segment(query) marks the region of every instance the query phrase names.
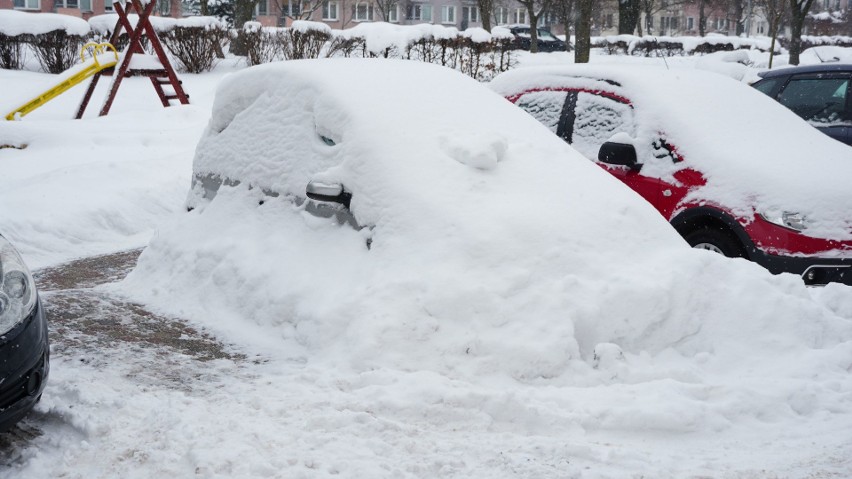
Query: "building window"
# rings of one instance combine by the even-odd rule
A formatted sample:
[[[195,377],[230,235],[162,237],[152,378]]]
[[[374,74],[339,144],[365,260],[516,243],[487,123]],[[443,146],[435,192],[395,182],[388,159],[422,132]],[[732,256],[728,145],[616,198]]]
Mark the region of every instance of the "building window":
[[[387,13],[387,21],[393,23],[397,23],[399,20],[398,7],[399,9],[398,5],[394,4],[394,5],[390,7]]]
[[[353,6],[353,19],[357,22],[372,21],[372,6],[364,1]]]
[[[470,23],[479,22],[479,11],[478,7],[466,6],[462,6],[462,21]]]
[[[432,20],[432,6],[427,4],[411,4],[409,6],[408,19],[414,21],[431,22]]]
[[[78,5],[78,0],[54,0],[54,8],[78,8],[79,4]]]
[[[329,21],[337,21],[339,17],[338,16],[338,6],[339,6],[337,1],[327,1],[323,3],[322,12],[322,19]]]
[[[169,16],[171,13],[171,0],[157,0],[157,9],[161,16]]]
[[[267,0],[259,0],[255,8],[255,16],[264,16],[268,15],[268,9]]]
[[[444,24],[456,24],[455,15],[455,6],[442,6],[442,15],[441,22]]]
[[[519,8],[515,10],[514,15],[514,23],[521,24],[525,24],[527,23],[526,18],[527,9]]]
[[[604,28],[608,29],[613,28],[613,14],[606,14],[604,20]]]
[[[91,0],[80,0],[80,10],[84,12],[91,12],[92,10],[92,4]]]
[[[765,34],[766,30],[766,23],[764,22],[759,22],[757,25],[757,33],[760,34]]]
[[[495,17],[497,25],[504,25],[509,23],[509,9],[506,7],[498,7],[495,12]]]
[[[14,8],[21,9],[29,9],[40,10],[40,0],[14,0]]]
[[[694,18],[692,17],[687,17],[687,30],[690,31],[694,30]]]

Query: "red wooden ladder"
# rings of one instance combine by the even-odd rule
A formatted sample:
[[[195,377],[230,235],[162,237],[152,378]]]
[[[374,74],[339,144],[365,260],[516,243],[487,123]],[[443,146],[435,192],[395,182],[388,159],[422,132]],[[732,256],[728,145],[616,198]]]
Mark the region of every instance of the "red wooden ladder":
[[[150,16],[156,3],[152,0],[143,5],[140,0],[128,0],[125,7],[117,0],[112,5],[119,16],[109,42],[115,46],[123,29],[127,31],[130,39],[121,62],[115,67],[98,72],[93,78],[82,100],[75,119],[82,118],[100,77],[104,75],[113,75],[113,80],[110,89],[99,114],[101,116],[108,114],[123,79],[132,76],[148,76],[163,106],[168,108],[173,100],[177,100],[182,104],[189,104],[189,97],[185,92],[150,21]],[[135,54],[146,55],[141,42],[144,33],[161,66],[152,67],[144,66],[131,68],[131,60]],[[131,9],[137,11],[138,19],[135,28],[128,19],[128,13]],[[171,85],[173,93],[168,92],[162,87]]]

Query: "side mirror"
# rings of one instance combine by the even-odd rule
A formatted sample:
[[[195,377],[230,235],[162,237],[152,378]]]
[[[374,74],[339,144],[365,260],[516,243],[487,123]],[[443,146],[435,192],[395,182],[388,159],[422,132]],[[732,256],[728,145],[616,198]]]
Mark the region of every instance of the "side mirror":
[[[306,196],[311,199],[323,202],[331,202],[340,204],[349,209],[352,196],[351,193],[346,192],[341,184],[337,183],[327,183],[311,180],[306,187]]]
[[[628,166],[632,170],[638,171],[642,165],[638,162],[635,147],[631,144],[611,142],[605,142],[600,148],[598,156],[599,161],[607,164]]]

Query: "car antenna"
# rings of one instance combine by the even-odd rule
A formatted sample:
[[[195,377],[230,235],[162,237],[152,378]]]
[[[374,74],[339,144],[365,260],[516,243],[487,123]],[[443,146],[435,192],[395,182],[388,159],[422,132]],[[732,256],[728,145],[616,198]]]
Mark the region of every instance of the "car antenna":
[[[667,70],[670,70],[670,68],[667,62],[666,57],[663,53],[662,57]],[[654,39],[654,41],[657,45],[657,51],[659,51],[659,42],[657,38],[658,37],[653,37]]]

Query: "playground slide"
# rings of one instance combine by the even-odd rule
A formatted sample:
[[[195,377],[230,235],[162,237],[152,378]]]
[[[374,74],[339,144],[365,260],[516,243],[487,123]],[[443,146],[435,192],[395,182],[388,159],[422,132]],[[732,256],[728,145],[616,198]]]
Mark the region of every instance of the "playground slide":
[[[91,42],[83,46],[81,53],[82,64],[73,67],[62,74],[64,79],[57,84],[21,106],[12,111],[5,116],[5,120],[17,120],[78,84],[105,69],[114,67],[118,61],[118,55],[114,47],[108,43],[99,44]],[[86,54],[91,47],[91,56],[87,61]]]

